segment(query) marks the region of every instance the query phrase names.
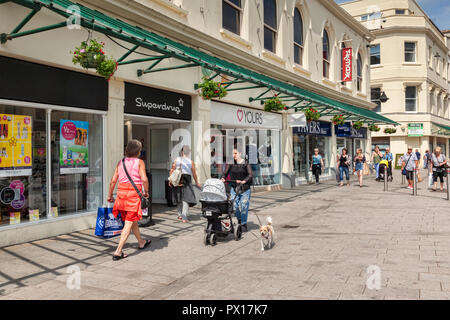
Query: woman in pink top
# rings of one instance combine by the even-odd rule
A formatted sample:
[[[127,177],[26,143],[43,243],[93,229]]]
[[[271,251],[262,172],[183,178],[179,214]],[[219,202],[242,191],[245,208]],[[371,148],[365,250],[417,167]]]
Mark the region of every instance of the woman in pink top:
[[[138,241],[138,249],[144,249],[150,244],[151,240],[143,240],[140,234],[138,222],[142,217],[141,200],[138,194],[129,180],[126,174],[121,160],[118,164],[110,184],[108,202],[114,202],[113,214],[116,218],[120,212],[122,219],[125,223],[118,246],[113,256],[113,260],[118,260],[128,257],[123,253],[122,249],[132,230]],[[148,189],[148,181],[144,162],[138,158],[141,152],[142,146],[138,140],[131,140],[127,145],[125,152],[125,165],[128,173],[138,189],[141,193],[144,187],[143,197],[149,198]],[[119,183],[117,193],[117,200],[113,199],[113,192],[118,179]]]

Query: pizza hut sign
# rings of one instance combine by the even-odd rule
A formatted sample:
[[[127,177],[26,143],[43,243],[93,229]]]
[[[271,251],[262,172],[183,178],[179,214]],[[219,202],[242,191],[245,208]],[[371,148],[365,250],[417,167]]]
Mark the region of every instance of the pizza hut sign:
[[[345,82],[352,81],[352,48],[346,48],[342,49],[342,82]]]

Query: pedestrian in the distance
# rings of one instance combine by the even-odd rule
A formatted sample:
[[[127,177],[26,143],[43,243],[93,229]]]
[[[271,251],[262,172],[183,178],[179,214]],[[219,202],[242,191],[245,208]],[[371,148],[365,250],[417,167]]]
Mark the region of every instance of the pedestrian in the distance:
[[[319,184],[319,178],[322,172],[322,168],[324,165],[322,156],[319,154],[319,150],[320,149],[316,148],[314,150],[314,155],[312,156],[312,160],[311,164],[310,169],[315,177],[316,183],[317,184]]]
[[[350,186],[349,179],[350,181],[349,168],[351,160],[347,153],[347,149],[343,148],[341,153],[342,154],[337,156],[337,161],[338,165],[339,173],[340,186],[343,186],[344,174],[345,173],[346,178],[347,182],[347,186]]]
[[[194,179],[197,187],[201,189],[197,176],[194,162],[190,158],[190,147],[186,145],[182,147],[181,156],[176,158],[172,165],[169,177],[176,168],[181,168],[181,172],[182,174],[180,180],[179,185],[175,187],[169,182],[169,186],[173,187],[172,198],[173,203],[177,205],[178,219],[184,223],[188,222],[189,207],[196,205],[197,201],[195,195],[192,184],[192,176]]]
[[[145,249],[151,242],[151,240],[143,240],[139,230],[138,221],[142,218],[141,199],[139,195],[128,178],[123,165],[122,159],[116,167],[114,175],[111,180],[107,202],[114,202],[113,213],[116,218],[120,211],[121,219],[125,222],[123,228],[118,246],[113,256],[113,260],[118,260],[128,257],[122,250],[132,230],[138,241],[138,249]],[[136,186],[145,198],[149,197],[148,191],[149,187],[144,161],[138,158],[141,155],[142,145],[138,140],[132,140],[127,143],[125,154],[125,166],[126,170]],[[119,183],[117,193],[117,199],[114,201],[113,193],[117,180]]]
[[[408,181],[408,189],[412,189],[413,188],[414,170],[419,167],[418,166],[418,160],[416,154],[411,151],[413,151],[412,147],[408,147],[408,152],[403,155],[402,164],[402,174],[406,169],[406,178]]]
[[[424,162],[424,167],[422,168],[427,169],[430,167],[431,159],[431,155],[429,151],[430,150],[426,150],[425,154],[423,158]]]
[[[383,156],[378,146],[375,146],[374,152],[372,154],[371,160],[374,164],[374,167],[376,171],[376,181],[379,181],[379,164],[382,159]]]
[[[355,165],[355,170],[358,176],[360,188],[361,187],[363,186],[363,170],[364,164],[366,161],[365,155],[364,157],[361,147],[357,149],[357,154],[354,159]]]
[[[417,148],[415,151],[418,162],[419,164],[421,159],[421,154]],[[419,165],[417,168],[419,169]]]
[[[437,180],[439,177],[441,186],[440,189],[442,191],[444,191],[444,177],[446,173],[447,168],[446,170],[447,160],[445,156],[446,155],[441,154],[441,149],[440,147],[436,147],[434,152],[431,157],[431,166],[433,174],[433,179],[434,185],[432,190],[436,192],[437,186]]]

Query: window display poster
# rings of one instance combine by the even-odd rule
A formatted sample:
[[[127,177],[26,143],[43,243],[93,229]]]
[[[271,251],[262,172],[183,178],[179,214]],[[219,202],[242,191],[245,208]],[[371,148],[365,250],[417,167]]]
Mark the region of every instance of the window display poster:
[[[32,117],[23,115],[0,114],[0,177],[28,176],[32,174]]]
[[[29,220],[30,222],[35,221],[39,221],[40,216],[39,211],[39,209],[35,209],[37,210],[29,210]]]
[[[65,174],[88,173],[89,171],[88,156],[88,133],[89,123],[84,121],[60,120],[60,174]]]
[[[20,224],[21,213],[19,212],[10,212],[10,224]]]

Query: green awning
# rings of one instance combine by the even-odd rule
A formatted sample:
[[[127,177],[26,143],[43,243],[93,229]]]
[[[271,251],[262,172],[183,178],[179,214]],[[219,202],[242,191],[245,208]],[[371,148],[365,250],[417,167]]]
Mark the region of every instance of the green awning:
[[[67,0],[0,0],[0,3],[13,2],[31,9],[30,13],[24,18],[12,32],[0,34],[1,43],[17,38],[66,26],[66,21],[47,26],[20,32],[26,23],[44,7],[58,14],[66,19],[71,16],[67,9],[76,4],[80,10],[80,24],[84,27],[104,34],[109,37],[125,41],[133,46],[118,59],[119,65],[123,65],[147,62],[151,63],[149,67],[137,70],[138,76],[154,72],[193,67],[202,67],[213,72],[211,79],[222,74],[232,78],[227,85],[229,91],[259,88],[266,89],[264,93],[256,97],[250,97],[250,101],[260,100],[262,102],[271,97],[273,91],[277,92],[285,104],[291,103],[288,108],[299,111],[312,106],[318,108],[325,116],[343,114],[347,120],[359,120],[374,124],[399,124],[373,111],[337,101],[253,71],[224,60],[143,29],[84,6]],[[147,56],[141,59],[125,60],[130,55],[140,47],[161,54],[157,56]],[[176,58],[184,63],[178,66],[163,68],[156,68],[161,61],[170,58]],[[235,86],[242,83],[252,84],[243,87]]]
[[[434,122],[432,122],[432,124],[440,129],[437,130],[433,132],[438,134],[445,135],[449,135],[450,137],[450,128],[449,126],[441,125],[443,124],[438,124]]]

